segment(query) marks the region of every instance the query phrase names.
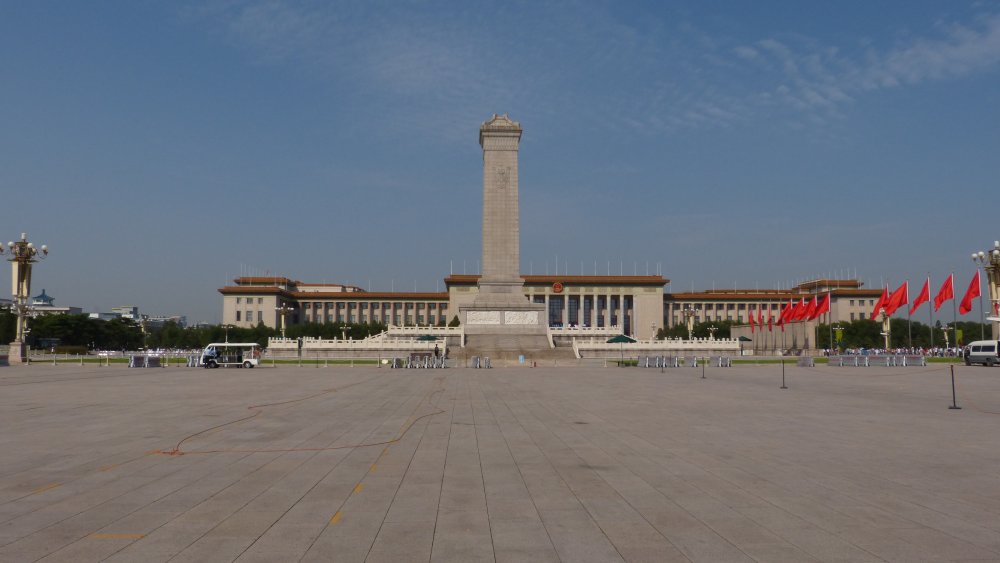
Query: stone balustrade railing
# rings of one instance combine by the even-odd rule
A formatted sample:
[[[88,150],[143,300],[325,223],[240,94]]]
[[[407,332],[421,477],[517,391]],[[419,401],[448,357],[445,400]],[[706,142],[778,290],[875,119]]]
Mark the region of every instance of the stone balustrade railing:
[[[632,343],[610,343],[600,340],[574,340],[573,344],[574,354],[579,358],[588,355],[605,355],[613,353],[617,354],[634,355],[639,353],[656,352],[660,353],[689,351],[702,352],[733,352],[738,354],[740,348],[740,341],[733,339],[719,339],[699,338],[690,340],[675,339],[655,340],[642,340]]]

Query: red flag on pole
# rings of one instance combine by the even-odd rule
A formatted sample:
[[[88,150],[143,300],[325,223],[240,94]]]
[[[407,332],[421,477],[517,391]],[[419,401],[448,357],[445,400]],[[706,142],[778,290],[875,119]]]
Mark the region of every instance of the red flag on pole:
[[[953,274],[950,274],[939,290],[934,299],[934,311],[937,312],[944,302],[954,299],[954,283]]]
[[[806,311],[807,305],[803,298],[800,298],[799,303],[795,305],[792,312],[789,316],[789,320],[794,321],[800,320],[804,312]]]
[[[821,315],[830,311],[830,293],[827,294],[821,303],[818,305],[816,309],[810,317],[809,320],[813,320]]]
[[[920,293],[915,300],[912,305],[908,314],[912,315],[924,302],[929,302],[929,278],[928,276]]]
[[[968,289],[959,305],[959,312],[961,315],[965,315],[971,312],[973,299],[981,296],[981,287],[979,270],[977,269],[976,273],[970,284]]]
[[[759,305],[758,308],[758,325],[763,331],[764,323],[762,308]]]
[[[885,286],[882,294],[878,300],[876,301],[874,309],[870,317],[872,319],[876,319],[880,311],[886,304],[889,298],[888,290],[888,286]]]
[[[754,315],[752,311],[748,309],[748,318],[751,331],[752,335],[755,331],[755,324]]]
[[[908,282],[904,282],[899,288],[892,293],[884,307],[885,312],[887,316],[893,315],[900,306],[908,304]]]
[[[816,309],[817,309],[819,297],[817,296],[810,301],[801,315],[800,320],[811,320]]]
[[[774,319],[772,313],[771,315],[769,311],[768,324],[768,330],[769,332],[773,332],[773,323]]]
[[[777,322],[778,326],[782,326],[786,320],[792,305],[791,298],[788,303],[781,307],[781,308]]]

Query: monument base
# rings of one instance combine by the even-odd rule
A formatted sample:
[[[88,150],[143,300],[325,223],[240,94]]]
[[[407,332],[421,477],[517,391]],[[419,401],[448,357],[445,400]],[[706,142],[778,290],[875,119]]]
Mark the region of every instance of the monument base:
[[[27,346],[22,342],[11,342],[9,346],[8,363],[11,365],[28,363],[27,354]]]
[[[500,352],[529,354],[544,350],[549,350],[552,346],[548,339],[544,304],[530,303],[520,295],[518,300],[502,294],[480,294],[472,304],[460,308],[460,319],[463,326],[466,339],[466,348],[487,355]]]

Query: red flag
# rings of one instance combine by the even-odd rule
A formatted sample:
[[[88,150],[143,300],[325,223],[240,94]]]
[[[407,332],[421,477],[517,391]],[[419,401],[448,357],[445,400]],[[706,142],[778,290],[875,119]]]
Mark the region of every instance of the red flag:
[[[764,321],[763,317],[762,308],[758,306],[758,326],[759,326],[762,331],[764,326]]]
[[[804,298],[800,298],[799,303],[795,305],[792,311],[789,316],[788,320],[792,321],[796,321],[800,320],[801,316],[805,311],[807,306],[804,300]]]
[[[814,298],[810,301],[808,301],[797,319],[801,320],[808,320],[812,314],[816,307],[817,303],[817,299]]]
[[[924,302],[929,302],[929,278],[928,276],[920,293],[915,300],[912,305],[908,314],[912,315]]]
[[[768,322],[768,330],[769,332],[773,332],[773,319],[774,321],[773,315],[769,313]]]
[[[904,282],[899,288],[892,293],[884,307],[885,312],[887,316],[893,315],[900,306],[908,304],[908,282]]]
[[[830,311],[830,304],[831,294],[827,292],[827,294],[821,303],[817,307],[809,319],[810,320],[817,318],[821,315]]]
[[[954,299],[954,283],[953,274],[950,274],[949,276],[942,285],[934,299],[934,311],[937,312],[944,302]]]
[[[752,311],[748,309],[748,319],[751,330],[751,334],[755,332],[755,326],[754,315]]]
[[[878,316],[880,310],[886,305],[889,298],[888,293],[888,285],[883,290],[882,294],[876,303],[873,311],[870,317],[872,319],[876,319]]]
[[[981,296],[981,287],[979,270],[977,269],[976,273],[970,284],[968,289],[959,305],[959,313],[962,315],[968,314],[972,309],[972,302],[975,297]]]
[[[789,298],[789,302],[781,308],[781,309],[777,323],[779,326],[783,326],[792,310],[792,300]]]

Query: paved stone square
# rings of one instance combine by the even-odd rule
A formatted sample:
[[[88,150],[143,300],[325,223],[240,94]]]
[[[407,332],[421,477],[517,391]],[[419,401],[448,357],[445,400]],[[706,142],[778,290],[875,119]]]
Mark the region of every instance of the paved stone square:
[[[1000,369],[956,367],[960,410],[950,410],[949,368],[787,368],[788,389],[782,391],[779,365],[702,370],[698,369],[579,368],[408,370],[294,367],[220,370],[32,365],[0,368],[0,561],[620,561],[1000,561]]]

